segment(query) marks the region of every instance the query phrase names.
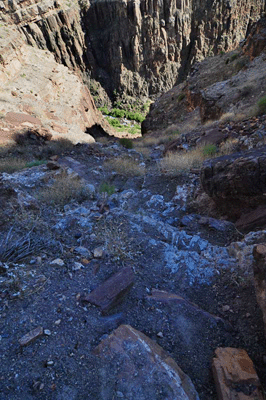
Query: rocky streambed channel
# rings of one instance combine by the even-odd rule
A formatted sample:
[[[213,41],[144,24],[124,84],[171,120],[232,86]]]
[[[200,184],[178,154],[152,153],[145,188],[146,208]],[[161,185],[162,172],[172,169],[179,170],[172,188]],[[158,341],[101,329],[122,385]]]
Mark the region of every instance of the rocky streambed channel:
[[[195,202],[200,185],[198,172],[176,177],[167,177],[157,167],[161,149],[154,150],[155,156],[147,159],[135,150],[128,150],[116,142],[111,141],[105,144],[78,145],[64,155],[49,160],[46,164],[30,168],[11,174],[2,174],[0,179],[1,193],[0,305],[1,309],[0,332],[1,353],[0,370],[0,399],[106,400],[117,399],[197,399],[208,400],[220,398],[262,399],[266,376],[266,356],[263,317],[256,299],[253,274],[254,260],[254,248],[266,241],[266,230],[240,234],[232,222],[215,218],[198,211]],[[126,158],[129,162],[124,171],[119,170],[113,160]],[[76,188],[69,198],[63,196],[71,186]]]

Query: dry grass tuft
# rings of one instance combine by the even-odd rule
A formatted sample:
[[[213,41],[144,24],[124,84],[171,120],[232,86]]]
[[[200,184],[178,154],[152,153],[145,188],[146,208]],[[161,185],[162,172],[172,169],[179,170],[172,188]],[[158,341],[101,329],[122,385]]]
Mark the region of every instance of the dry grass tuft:
[[[236,139],[229,139],[220,145],[220,147],[219,151],[221,155],[229,155],[237,151],[238,144],[238,140]]]
[[[109,160],[105,163],[105,167],[109,169],[114,170],[118,173],[125,176],[141,176],[145,175],[145,167],[138,162],[133,159],[129,157],[125,157],[123,158],[116,158]]]
[[[189,172],[190,169],[196,168],[200,168],[202,164],[207,158],[211,158],[210,154],[204,154],[204,147],[197,147],[187,152],[168,153],[163,160],[161,160],[160,166],[159,166],[162,172],[170,176],[175,176],[185,172]]]
[[[87,187],[85,186],[83,182],[64,173],[57,176],[51,186],[48,186],[40,190],[37,195],[37,199],[41,202],[49,205],[54,206],[62,207],[72,201],[82,202],[91,197],[91,193]]]
[[[25,168],[27,161],[28,160],[23,157],[12,157],[10,156],[8,157],[0,159],[0,173],[6,172],[7,173],[12,173],[23,169],[24,168]]]

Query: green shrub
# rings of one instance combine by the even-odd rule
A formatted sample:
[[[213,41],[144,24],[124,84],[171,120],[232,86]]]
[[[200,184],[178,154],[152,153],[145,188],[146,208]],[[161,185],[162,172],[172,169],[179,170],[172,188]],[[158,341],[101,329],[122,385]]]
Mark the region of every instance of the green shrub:
[[[126,116],[128,119],[136,121],[140,123],[144,121],[145,119],[145,118],[142,114],[138,112],[128,111],[126,114]]]
[[[34,160],[34,161],[27,163],[26,163],[25,167],[28,168],[34,167],[35,166],[39,166],[47,163],[47,161],[45,160]]]
[[[108,115],[109,115],[109,112],[107,106],[103,106],[105,107],[100,107],[99,110],[103,113],[101,114]]]
[[[133,142],[129,139],[125,138],[121,138],[119,141],[119,143],[123,146],[128,149],[132,149],[133,147]]]
[[[212,144],[209,144],[205,146],[202,151],[203,151],[204,156],[212,156],[217,153],[218,150],[216,145]]]
[[[265,96],[260,99],[259,100],[257,104],[258,104],[259,114],[265,114],[266,112],[266,96]]]
[[[111,125],[115,128],[122,128],[123,126],[118,119],[108,118],[107,119],[108,121],[110,125]]]
[[[177,100],[179,101],[177,102],[181,102],[185,97],[185,93],[180,93],[178,96]]]
[[[100,193],[105,193],[110,196],[115,193],[115,186],[113,185],[111,185],[105,182],[104,182],[100,185],[99,190]]]
[[[117,118],[121,118],[125,117],[126,113],[125,111],[117,108],[115,108],[111,110],[110,115]]]

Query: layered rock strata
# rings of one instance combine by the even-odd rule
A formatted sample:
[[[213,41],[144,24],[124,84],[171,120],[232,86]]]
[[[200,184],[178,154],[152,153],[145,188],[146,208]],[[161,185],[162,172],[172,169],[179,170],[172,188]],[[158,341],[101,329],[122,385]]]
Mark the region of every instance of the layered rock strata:
[[[110,92],[117,90],[133,96],[150,96],[170,89],[189,69],[194,62],[202,59],[209,55],[234,49],[246,35],[252,22],[258,19],[264,7],[264,0],[259,0],[231,2],[223,0],[213,1],[178,0],[178,1],[165,0],[161,2],[141,0],[135,1],[105,1],[92,1],[88,10],[84,15],[84,24],[86,28],[86,39],[88,55],[93,74]]]

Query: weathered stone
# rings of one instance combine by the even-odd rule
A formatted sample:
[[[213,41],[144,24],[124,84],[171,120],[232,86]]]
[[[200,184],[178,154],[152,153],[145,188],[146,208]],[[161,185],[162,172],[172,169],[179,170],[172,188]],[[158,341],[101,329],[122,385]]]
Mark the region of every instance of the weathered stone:
[[[147,400],[161,398],[172,400],[199,399],[198,395],[189,377],[181,370],[173,359],[157,344],[145,335],[128,325],[122,325],[99,344],[93,352],[102,359],[102,376],[108,375],[108,379],[104,379],[102,383],[103,400],[117,398],[117,391],[124,395],[122,396],[130,400],[140,399]]]
[[[264,323],[264,330],[266,336],[266,244],[265,243],[254,246],[253,251],[254,260],[253,264],[254,278],[255,287],[257,300],[260,307],[262,311]]]
[[[219,400],[228,400],[232,399],[241,400],[263,400],[264,398],[263,394],[262,394],[260,382],[252,362],[245,350],[232,348],[218,348],[215,352],[215,356],[212,367],[214,378]]]
[[[244,207],[258,205],[265,202],[266,182],[266,157],[264,149],[260,149],[242,153],[237,153],[232,155],[220,157],[206,161],[203,165],[201,171],[201,183],[204,190],[209,196],[213,198],[215,202],[229,213],[234,213],[240,215]]]
[[[99,286],[89,294],[83,298],[83,301],[88,302],[100,307],[103,312],[107,312],[112,308],[118,303],[120,302],[123,297],[129,290],[132,286],[134,281],[134,274],[130,266],[122,269]]]
[[[22,347],[27,345],[29,344],[39,337],[43,335],[43,328],[40,326],[32,330],[26,334],[21,338],[19,339],[19,343]]]
[[[58,258],[56,259],[54,259],[51,263],[51,265],[61,266],[59,267],[64,266],[64,261],[62,259]]]

